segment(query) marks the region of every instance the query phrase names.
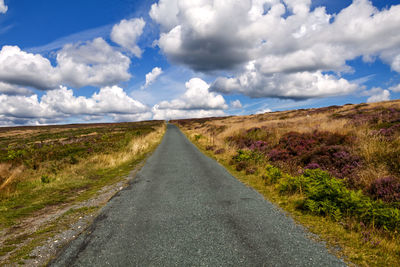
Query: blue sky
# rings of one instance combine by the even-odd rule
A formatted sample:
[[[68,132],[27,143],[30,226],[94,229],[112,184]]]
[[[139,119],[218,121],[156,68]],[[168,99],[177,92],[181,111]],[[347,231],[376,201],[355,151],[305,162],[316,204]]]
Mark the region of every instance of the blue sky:
[[[142,120],[192,117],[253,114],[260,112],[399,99],[400,93],[400,1],[257,0],[231,1],[215,0],[191,1],[169,0],[150,1],[108,0],[63,1],[59,0],[0,0],[0,126],[12,125]]]

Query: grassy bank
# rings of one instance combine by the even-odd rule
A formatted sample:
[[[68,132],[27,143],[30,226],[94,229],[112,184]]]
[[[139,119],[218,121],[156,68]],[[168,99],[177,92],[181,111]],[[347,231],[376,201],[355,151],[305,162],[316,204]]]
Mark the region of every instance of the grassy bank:
[[[399,240],[400,218],[399,206],[400,196],[400,174],[399,170],[400,158],[400,101],[393,101],[368,105],[364,104],[270,113],[247,116],[175,121],[192,141],[207,154],[215,158],[240,180],[256,189],[266,197],[283,208],[312,232],[317,234],[326,240],[335,253],[356,264],[364,266],[395,266],[400,264],[400,244]]]
[[[0,229],[4,235],[0,257],[6,257],[9,263],[15,263],[26,257],[32,249],[73,222],[76,216],[82,216],[87,210],[68,211],[55,221],[48,222],[44,225],[37,225],[36,231],[28,231],[34,221],[76,203],[84,201],[96,196],[101,189],[123,180],[159,143],[165,131],[165,123],[160,121],[147,122],[111,124],[79,125],[44,127],[3,128],[0,132],[0,142],[1,146],[0,159]],[[93,207],[88,210],[97,209]]]

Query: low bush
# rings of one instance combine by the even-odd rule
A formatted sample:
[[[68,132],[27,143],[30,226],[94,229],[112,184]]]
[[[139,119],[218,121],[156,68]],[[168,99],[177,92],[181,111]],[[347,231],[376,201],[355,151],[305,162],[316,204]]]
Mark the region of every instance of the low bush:
[[[344,217],[352,217],[364,223],[388,230],[400,230],[400,210],[385,203],[379,200],[374,200],[363,194],[361,190],[355,191],[347,189],[343,181],[333,177],[328,173],[319,169],[308,169],[301,175],[295,177],[287,175],[278,180],[278,188],[281,194],[290,194],[297,193],[301,194],[302,199],[298,204],[298,208],[317,214],[331,217],[337,221]]]
[[[195,140],[197,141],[201,140],[199,139],[202,138],[202,135],[200,134],[198,134],[194,136]]]
[[[242,162],[238,162],[236,165],[236,169],[237,171],[241,171],[247,168],[249,164],[247,163],[249,162],[240,161]]]
[[[47,175],[42,175],[41,178],[41,182],[44,183],[50,183],[50,181],[51,181],[49,176]]]
[[[208,151],[212,150],[210,151],[213,151],[215,150],[215,146],[209,145],[210,146],[206,146],[206,150]]]
[[[246,173],[247,175],[254,174],[258,171],[257,170],[255,167],[249,167],[246,169]]]
[[[267,183],[273,183],[273,184],[277,182],[281,177],[282,179],[282,173],[279,168],[273,166],[268,164],[265,168],[265,173],[262,177],[265,181]]]
[[[369,195],[375,199],[380,199],[385,202],[399,202],[400,200],[400,181],[394,177],[386,177],[378,179],[377,179],[373,181],[367,191]]]
[[[269,137],[269,133],[266,129],[256,128],[252,128],[245,131],[244,130],[232,136],[226,138],[226,142],[240,149],[245,149],[256,150],[263,153],[270,149],[269,143],[267,142]]]
[[[360,157],[351,154],[345,146],[339,145],[334,145],[328,146],[322,145],[324,146],[317,147],[308,153],[304,154],[300,159],[300,164],[308,169],[312,169],[319,168],[330,172],[334,177],[340,178],[351,177],[351,179],[355,179],[355,170],[361,165],[361,161]]]
[[[224,148],[220,148],[220,149],[215,150],[214,154],[221,154],[225,153],[225,149]]]
[[[319,168],[328,171],[334,176],[340,178],[350,177],[352,179],[357,179],[356,170],[362,165],[362,159],[358,156],[351,153],[348,148],[349,144],[351,143],[352,137],[335,133],[314,131],[313,133],[306,133],[290,132],[286,134],[280,139],[278,144],[266,154],[272,162],[281,161],[288,163],[295,166],[299,166],[306,169],[314,169]]]
[[[261,162],[264,158],[264,156],[260,153],[256,151],[249,150],[245,150],[239,149],[237,152],[237,153],[232,159],[237,162],[249,162],[251,161],[255,163]]]

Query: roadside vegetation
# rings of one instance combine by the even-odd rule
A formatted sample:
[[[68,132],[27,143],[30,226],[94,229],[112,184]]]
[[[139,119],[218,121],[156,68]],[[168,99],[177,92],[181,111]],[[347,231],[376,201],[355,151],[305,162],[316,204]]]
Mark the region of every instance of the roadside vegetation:
[[[236,117],[179,120],[174,121],[198,147],[216,159],[243,182],[255,188],[266,197],[291,213],[293,217],[328,242],[335,253],[358,265],[369,266],[400,266],[400,101],[390,101],[382,103],[336,106],[314,109],[306,109]]]
[[[3,236],[0,253],[0,258],[5,257],[13,259],[10,263],[15,262],[28,255],[31,250],[46,238],[57,233],[57,222],[38,227],[37,233],[25,233],[31,221],[63,208],[68,205],[89,199],[97,194],[103,188],[121,181],[131,171],[158,145],[165,131],[165,123],[161,121],[150,121],[148,122],[49,126],[31,127],[18,127],[0,128],[0,232]],[[28,248],[19,246],[26,238],[31,238],[34,242]]]

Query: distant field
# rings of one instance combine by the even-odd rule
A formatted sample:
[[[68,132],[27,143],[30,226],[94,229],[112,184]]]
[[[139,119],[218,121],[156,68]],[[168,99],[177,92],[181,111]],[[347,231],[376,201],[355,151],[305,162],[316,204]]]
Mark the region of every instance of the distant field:
[[[222,163],[238,178],[257,189],[265,196],[293,214],[295,218],[326,239],[334,247],[342,247],[338,253],[358,265],[400,265],[400,113],[400,101],[390,101],[382,103],[336,106],[314,109],[306,109],[237,117],[194,119],[171,121],[180,127],[192,141],[208,154]]]
[[[0,239],[0,265],[2,256],[12,255],[13,251],[18,248],[18,243],[26,239],[32,234],[20,236],[17,234],[25,232],[29,226],[26,221],[39,218],[48,211],[53,211],[67,204],[82,201],[96,195],[99,190],[108,185],[118,182],[122,177],[127,175],[144,157],[149,152],[153,150],[160,141],[165,129],[165,121],[147,121],[149,122],[65,125],[29,127],[10,127],[0,128],[0,233],[5,236]]]

